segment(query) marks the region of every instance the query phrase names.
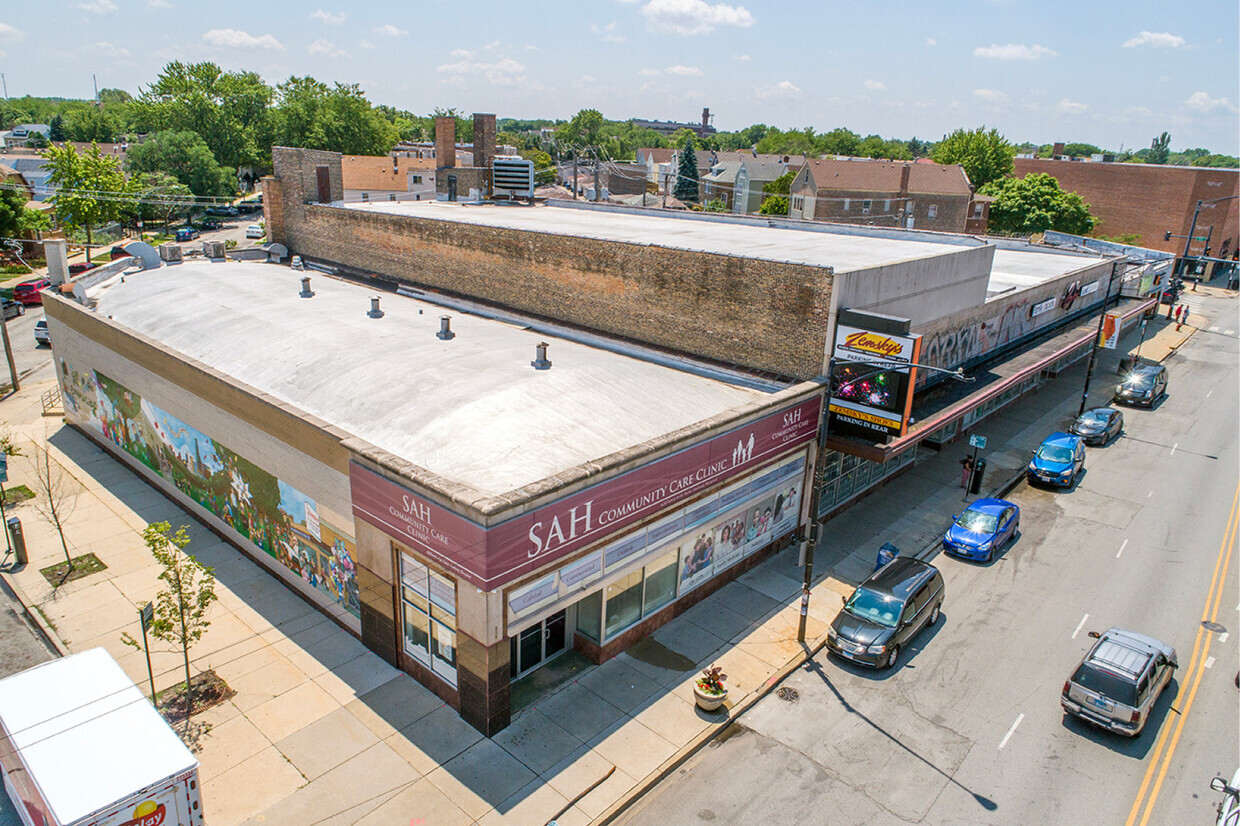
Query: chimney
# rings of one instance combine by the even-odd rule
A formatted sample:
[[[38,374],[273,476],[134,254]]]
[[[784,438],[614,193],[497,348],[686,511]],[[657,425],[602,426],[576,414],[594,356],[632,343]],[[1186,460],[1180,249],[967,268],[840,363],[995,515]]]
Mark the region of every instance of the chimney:
[[[1052,155],[1054,157],[1063,156],[1064,154],[1065,146],[1064,142],[1056,142],[1053,144]]]
[[[905,162],[901,168],[899,191],[899,195],[902,199],[908,195],[911,165]]]
[[[492,196],[491,177],[491,171],[492,163],[496,153],[496,116],[492,114],[475,113],[473,117],[473,143],[474,167],[483,170],[481,181],[483,188],[483,198],[488,199]]]
[[[536,347],[536,359],[530,363],[537,370],[545,370],[550,369],[552,365],[551,361],[546,358],[548,345],[546,342],[540,342]]]
[[[450,340],[455,337],[455,333],[450,330],[450,322],[451,316],[447,315],[440,316],[440,328],[436,335],[436,337],[442,340]]]
[[[704,107],[702,113],[702,120],[701,135],[705,136],[706,132],[709,127],[710,121],[710,111],[708,107]]]
[[[300,297],[305,298],[313,297],[315,294],[310,287],[310,277],[306,276],[301,279],[301,288]]]
[[[371,297],[371,306],[367,315],[372,318],[380,318],[384,316],[384,312],[380,308],[380,301],[379,297]]]
[[[436,116],[435,121],[435,141],[436,165],[437,169],[451,168],[455,167],[456,154],[455,147],[455,118],[450,116]]]

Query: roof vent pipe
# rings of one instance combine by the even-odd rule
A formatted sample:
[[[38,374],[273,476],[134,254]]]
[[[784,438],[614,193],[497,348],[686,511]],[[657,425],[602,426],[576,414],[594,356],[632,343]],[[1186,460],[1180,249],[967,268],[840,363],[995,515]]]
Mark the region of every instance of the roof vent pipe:
[[[371,308],[368,314],[369,317],[374,318],[380,318],[384,316],[384,312],[380,308],[380,301],[379,297],[371,297]]]
[[[536,347],[536,359],[530,363],[536,370],[546,370],[551,368],[552,362],[546,358],[548,345],[546,342],[540,342]]]
[[[305,298],[313,297],[315,294],[310,287],[310,277],[306,276],[301,279],[301,288],[300,297]]]
[[[455,337],[455,333],[451,331],[450,326],[451,316],[447,315],[440,316],[440,328],[436,335],[436,337],[442,340],[450,340]]]

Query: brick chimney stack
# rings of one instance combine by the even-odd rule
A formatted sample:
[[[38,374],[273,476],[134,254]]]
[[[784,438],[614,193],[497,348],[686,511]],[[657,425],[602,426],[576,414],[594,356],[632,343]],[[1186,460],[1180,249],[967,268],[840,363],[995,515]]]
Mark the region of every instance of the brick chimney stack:
[[[436,116],[435,121],[435,142],[436,164],[437,169],[454,168],[456,164],[455,135],[455,117]]]
[[[1063,156],[1065,153],[1065,142],[1055,142],[1053,145],[1052,156],[1054,157]]]
[[[496,115],[490,114],[474,113],[473,118],[473,143],[474,167],[489,170],[496,153]]]
[[[899,191],[900,198],[905,198],[908,194],[911,167],[909,163],[904,163],[901,168]]]

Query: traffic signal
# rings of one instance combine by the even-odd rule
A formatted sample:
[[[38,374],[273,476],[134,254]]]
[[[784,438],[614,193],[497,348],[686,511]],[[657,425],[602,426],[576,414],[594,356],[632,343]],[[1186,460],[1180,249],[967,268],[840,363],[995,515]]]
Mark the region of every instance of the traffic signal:
[[[1166,231],[1164,237],[1164,241],[1169,241],[1172,235],[1171,231]]]
[[[1211,247],[1209,245],[1205,245],[1203,252],[1203,257],[1209,257],[1211,251]]]

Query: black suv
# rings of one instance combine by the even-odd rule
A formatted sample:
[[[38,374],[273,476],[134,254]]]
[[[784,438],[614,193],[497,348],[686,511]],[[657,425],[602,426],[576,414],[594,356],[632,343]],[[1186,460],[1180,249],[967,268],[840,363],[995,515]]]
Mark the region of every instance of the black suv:
[[[832,653],[865,666],[890,668],[896,665],[900,651],[922,628],[932,626],[938,621],[945,591],[941,573],[932,565],[910,557],[897,557],[874,573],[855,590],[828,630],[827,646]]]
[[[1135,366],[1115,388],[1113,399],[1115,403],[1139,404],[1150,407],[1167,392],[1168,380],[1168,372],[1162,364],[1142,363]]]

